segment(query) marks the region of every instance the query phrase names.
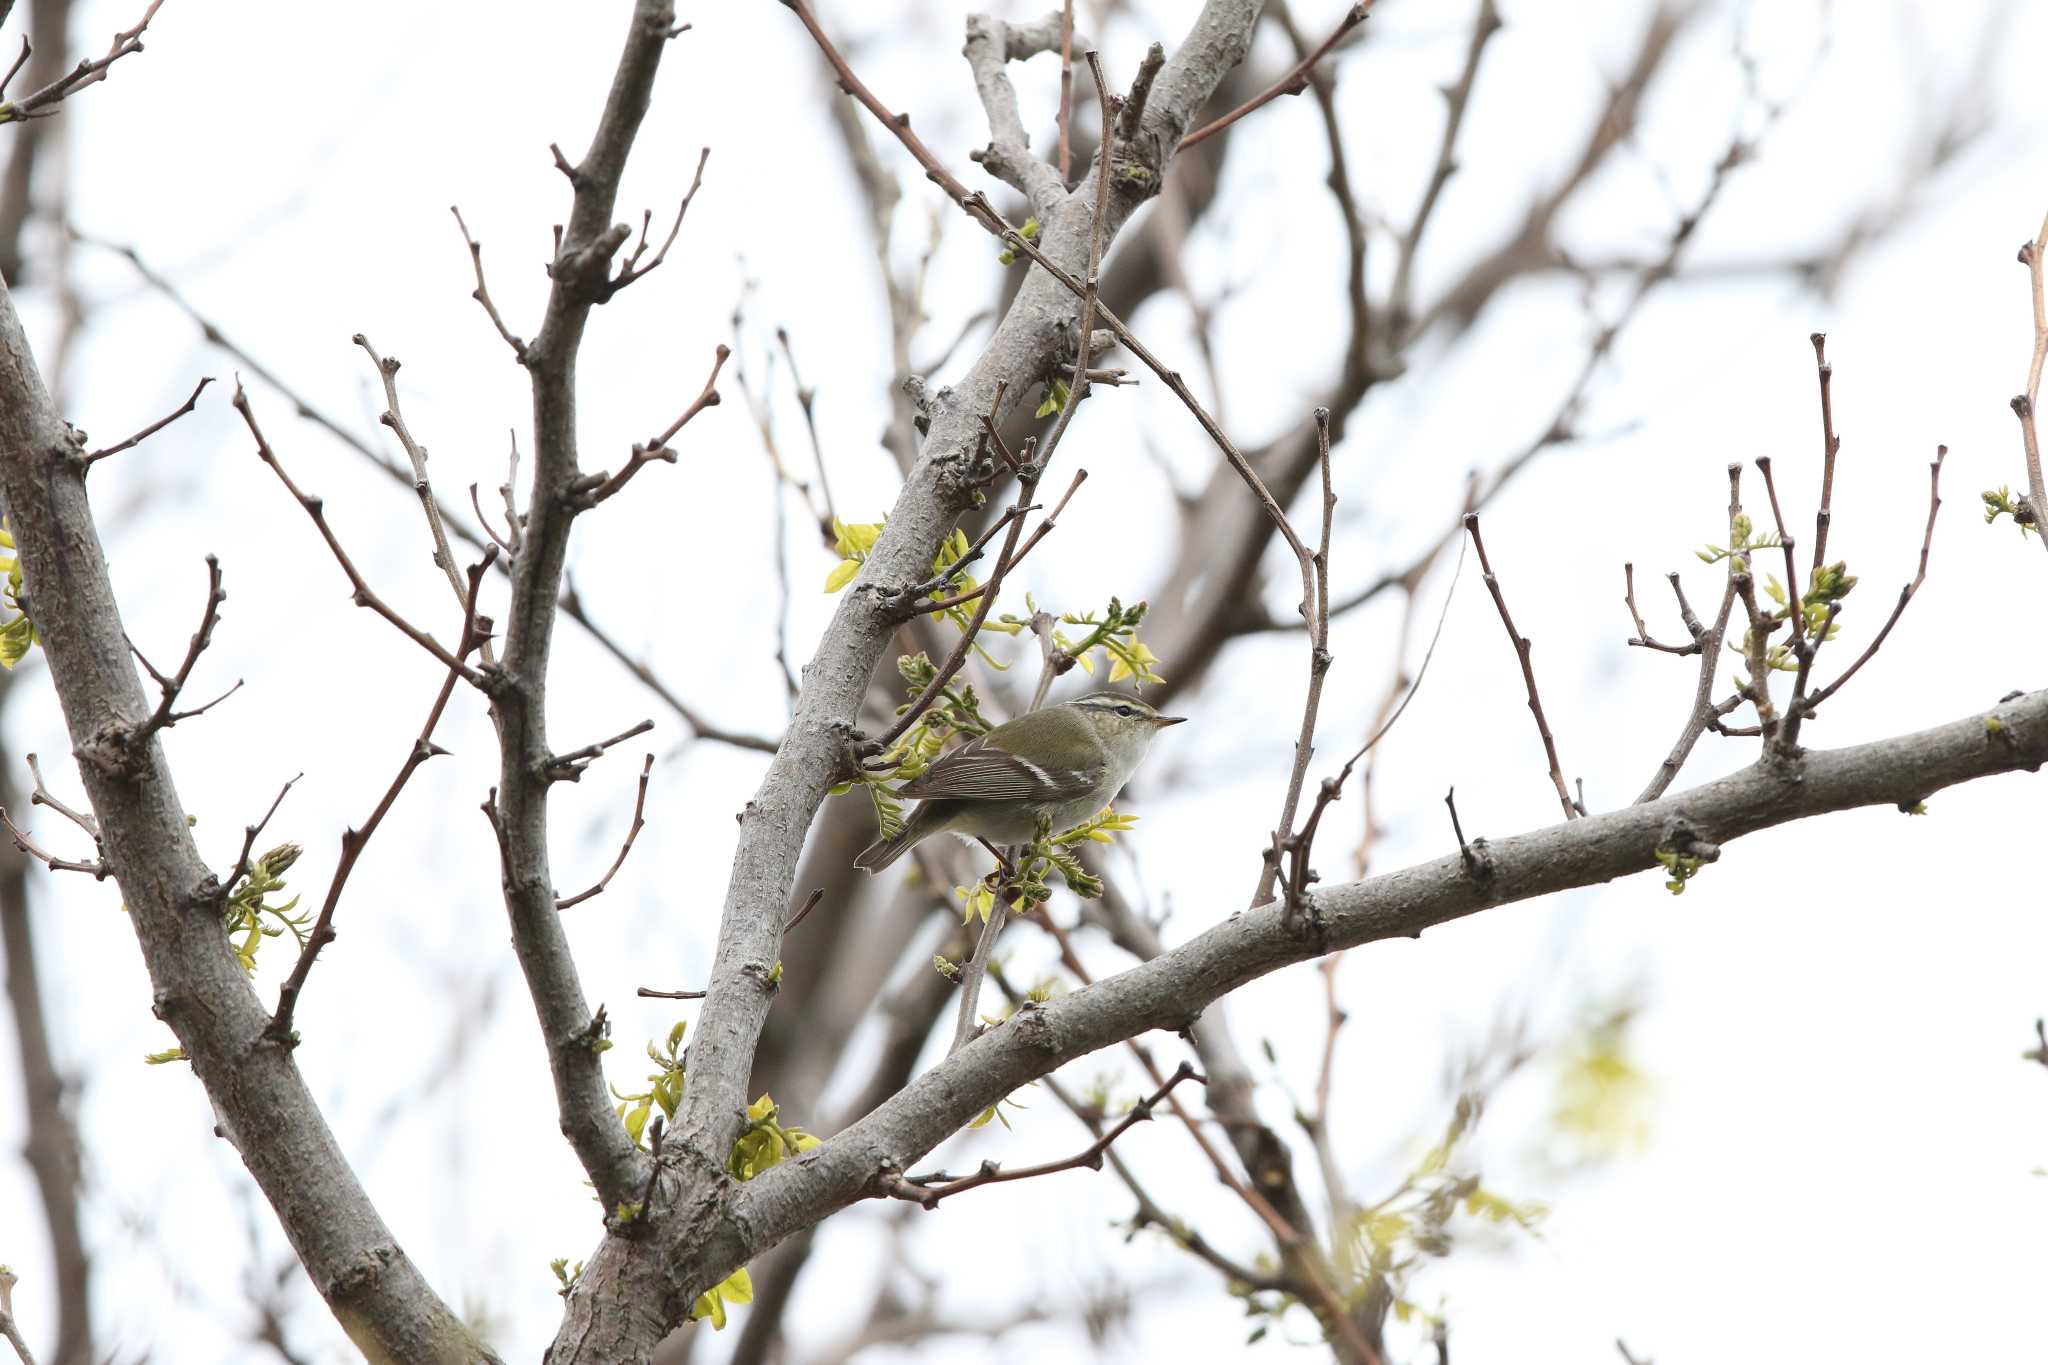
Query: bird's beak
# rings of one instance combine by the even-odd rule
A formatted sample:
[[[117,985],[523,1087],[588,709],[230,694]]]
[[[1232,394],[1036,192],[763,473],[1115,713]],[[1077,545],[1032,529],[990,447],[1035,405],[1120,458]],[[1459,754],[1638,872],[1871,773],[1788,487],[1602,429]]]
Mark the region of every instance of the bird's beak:
[[[1184,722],[1189,718],[1177,716],[1154,716],[1154,724],[1162,728],[1179,724]]]

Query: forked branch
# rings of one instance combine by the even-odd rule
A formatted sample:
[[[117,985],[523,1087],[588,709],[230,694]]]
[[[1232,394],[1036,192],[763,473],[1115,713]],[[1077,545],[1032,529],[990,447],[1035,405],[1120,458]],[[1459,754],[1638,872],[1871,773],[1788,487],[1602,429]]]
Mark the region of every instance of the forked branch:
[[[1099,1171],[1112,1144],[1137,1123],[1151,1120],[1154,1110],[1179,1083],[1191,1079],[1207,1082],[1190,1064],[1183,1062],[1156,1092],[1133,1105],[1123,1118],[1080,1152],[1062,1160],[1005,1170],[997,1161],[984,1161],[975,1173],[955,1178],[941,1172],[907,1176],[885,1173],[876,1179],[877,1192],[883,1196],[915,1203],[930,1211],[946,1198],[984,1185],[1030,1179],[1081,1168]]]
[[[1543,709],[1531,661],[1532,645],[1516,628],[1484,546],[1477,512],[1467,512],[1462,519],[1480,561],[1483,578],[1515,650],[1525,684],[1528,705],[1538,730],[1548,763],[1548,771],[1567,821],[1583,816],[1587,813],[1582,804],[1574,798],[1564,776],[1553,736]]]

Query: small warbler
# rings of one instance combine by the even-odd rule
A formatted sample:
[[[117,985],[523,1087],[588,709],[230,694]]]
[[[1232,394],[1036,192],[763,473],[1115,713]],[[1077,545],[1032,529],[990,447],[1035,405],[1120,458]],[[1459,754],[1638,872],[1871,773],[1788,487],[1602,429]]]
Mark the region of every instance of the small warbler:
[[[877,840],[857,856],[854,865],[872,874],[881,871],[920,841],[942,832],[1002,844],[1020,844],[1035,837],[1042,821],[1055,833],[1072,828],[1107,806],[1120,793],[1158,732],[1186,718],[1162,715],[1141,699],[1113,692],[1101,692],[1022,715],[956,748],[896,792],[898,796],[922,798],[898,835]]]

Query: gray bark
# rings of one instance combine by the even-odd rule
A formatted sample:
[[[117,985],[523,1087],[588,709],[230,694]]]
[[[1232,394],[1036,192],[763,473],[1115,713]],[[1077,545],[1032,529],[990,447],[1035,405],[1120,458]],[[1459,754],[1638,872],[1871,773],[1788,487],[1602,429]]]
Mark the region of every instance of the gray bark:
[[[611,296],[610,264],[624,230],[610,224],[619,175],[645,110],[672,15],[664,0],[641,0],[593,147],[569,176],[577,196],[554,266],[547,319],[521,358],[533,377],[536,466],[502,664],[488,679],[504,757],[497,808],[513,937],[546,1037],[564,1129],[607,1205],[644,1203],[631,1219],[615,1219],[572,1293],[550,1358],[559,1362],[645,1360],[707,1287],[900,1174],[995,1101],[1064,1063],[1152,1029],[1197,1028],[1203,1009],[1260,975],[1343,948],[1421,931],[1453,918],[1650,868],[1660,845],[1698,850],[1774,824],[1868,804],[1911,804],[1946,786],[2048,761],[2048,692],[2030,693],[1937,729],[1852,749],[1796,754],[1655,802],[1473,847],[1405,871],[1313,892],[1302,906],[1251,909],[1114,977],[1018,1015],[891,1094],[819,1148],[740,1186],[725,1175],[775,992],[796,860],[828,787],[844,772],[862,699],[897,627],[899,593],[926,576],[934,549],[971,498],[979,423],[1003,390],[1005,412],[1026,402],[1060,356],[1079,303],[1043,269],[1032,268],[986,350],[961,384],[933,401],[929,433],[872,555],[840,604],[809,666],[788,735],[743,814],[707,1000],[693,1035],[684,1105],[657,1162],[634,1148],[611,1112],[586,1007],[557,917],[545,851],[551,752],[543,726],[549,645],[568,537],[588,481],[577,458],[575,357],[591,307]],[[179,1036],[220,1117],[319,1290],[358,1347],[373,1360],[494,1360],[431,1291],[370,1206],[233,958],[217,921],[224,890],[200,860],[153,734],[90,513],[78,440],[49,400],[6,292],[0,288],[0,488],[13,514],[29,595],[89,793],[149,967],[158,1012]],[[1209,0],[1180,50],[1158,76],[1135,145],[1118,150],[1152,175],[1120,183],[1100,213],[1112,236],[1151,190],[1194,114],[1246,50],[1258,0]],[[1096,210],[1087,181],[1046,215],[1041,247],[1063,270],[1084,273]]]
[[[937,545],[968,505],[980,422],[1004,391],[999,417],[1021,405],[1058,357],[1063,331],[1073,327],[1079,306],[1074,296],[1042,269],[1033,269],[982,355],[959,385],[936,396],[924,446],[860,575],[847,589],[809,665],[786,738],[742,817],[708,994],[692,1037],[688,1086],[649,1211],[653,1229],[635,1237],[607,1237],[572,1294],[552,1360],[643,1359],[660,1341],[660,1316],[680,1310],[740,1262],[705,1280],[730,1192],[723,1172],[726,1155],[742,1130],[754,1052],[775,992],[772,981],[799,852],[818,806],[848,761],[848,741],[870,678],[896,628],[895,594],[925,579]],[[1114,191],[1103,212],[1110,238],[1158,182],[1171,151],[1224,74],[1242,60],[1262,0],[1208,0],[1182,45],[1157,76],[1132,155],[1152,172],[1148,182]],[[1040,245],[1049,258],[1071,273],[1086,273],[1095,210],[1091,184],[1046,217]],[[599,1314],[615,1314],[629,1305],[662,1305],[634,1336],[594,1330]]]
[[[23,1153],[36,1182],[51,1245],[59,1317],[51,1365],[89,1365],[95,1358],[90,1311],[90,1264],[80,1224],[81,1160],[79,1137],[67,1094],[78,1088],[58,1071],[38,964],[28,887],[28,859],[14,858],[0,863],[0,949],[4,949],[6,986],[21,1065],[22,1095],[27,1132]],[[10,813],[27,809],[27,801],[14,775],[19,756],[0,741],[0,801]],[[11,692],[12,674],[0,679],[0,709]]]
[[[496,1359],[433,1292],[385,1226],[350,1168],[294,1062],[290,1044],[265,1037],[270,1018],[234,959],[219,921],[225,889],[201,860],[157,740],[139,729],[152,711],[139,685],[87,497],[81,443],[51,403],[8,292],[0,286],[0,488],[11,515],[29,602],[75,748],[74,752],[153,985],[155,1013],[172,1028],[215,1107],[220,1134],[232,1143],[269,1202],[313,1282],[357,1347],[373,1361],[471,1361]]]
[[[1402,936],[1484,910],[1607,881],[1656,866],[1658,845],[1724,844],[1760,829],[1861,806],[1910,806],[1951,785],[2048,763],[2048,690],[2025,694],[1934,729],[1844,749],[1807,752],[1789,764],[1764,763],[1671,797],[1473,846],[1471,871],[1459,852],[1395,873],[1318,890],[1291,924],[1281,903],[1239,913],[1174,950],[1048,1004],[1024,1012],[940,1064],[826,1144],[740,1188],[709,1242],[672,1245],[676,1260],[708,1262],[707,1284],[755,1253],[872,1191],[877,1175],[905,1170],[996,1100],[1067,1062],[1150,1029],[1181,1030],[1199,1018],[1205,1007],[1260,975],[1337,950]]]

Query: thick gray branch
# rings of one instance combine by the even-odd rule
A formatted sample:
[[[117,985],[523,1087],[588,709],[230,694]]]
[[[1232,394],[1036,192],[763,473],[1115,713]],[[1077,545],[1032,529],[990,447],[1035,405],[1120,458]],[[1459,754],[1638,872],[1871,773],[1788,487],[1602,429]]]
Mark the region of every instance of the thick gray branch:
[[[846,740],[873,670],[898,623],[893,596],[928,576],[932,554],[967,501],[980,421],[1003,386],[1006,410],[1021,403],[1056,358],[1064,330],[1072,327],[1077,304],[1069,292],[1043,271],[1033,270],[981,358],[957,387],[937,396],[925,445],[858,580],[848,589],[805,673],[804,686],[789,733],[743,816],[710,991],[692,1046],[691,1082],[675,1139],[700,1145],[701,1156],[720,1163],[738,1132],[753,1048],[770,1000],[766,978],[778,958],[780,922],[788,901],[796,856],[819,803],[846,763]],[[1243,0],[1211,0],[1189,39],[1197,57],[1176,57],[1167,70],[1182,72],[1173,97],[1189,105],[1178,109],[1155,93],[1151,117],[1183,126],[1225,70],[1222,54],[1239,53],[1260,5]],[[1046,223],[1042,249],[1064,269],[1085,270],[1093,206],[1076,197],[1063,202]],[[1117,195],[1105,215],[1110,234],[1122,226],[1135,203]],[[1215,36],[1233,23],[1243,30],[1234,45]]]
[[[755,1047],[773,997],[773,978],[797,857],[820,802],[849,761],[848,744],[868,683],[898,624],[897,595],[927,578],[936,547],[970,499],[980,423],[1003,391],[1002,413],[1024,403],[1058,359],[1079,307],[1073,295],[1043,269],[1033,269],[981,357],[955,389],[935,396],[924,446],[860,575],[844,594],[808,667],[787,736],[743,814],[707,997],[692,1037],[688,1086],[641,1236],[608,1238],[586,1268],[557,1339],[555,1361],[634,1358],[651,1350],[666,1325],[644,1314],[600,1345],[587,1344],[581,1328],[610,1303],[660,1303],[679,1312],[694,1296],[686,1291],[707,1255],[674,1256],[675,1247],[711,1246],[733,1190],[722,1174],[727,1155],[741,1131]],[[1159,182],[1166,155],[1224,73],[1241,57],[1262,5],[1256,0],[1208,0],[1183,48],[1158,78],[1139,145],[1121,153],[1151,173],[1114,193],[1104,215],[1106,242]],[[1068,273],[1086,272],[1094,213],[1089,195],[1065,197],[1045,220],[1040,249]]]
[[[360,1350],[374,1359],[472,1361],[497,1359],[436,1296],[385,1226],[353,1174],[294,1063],[291,1044],[265,1037],[269,1019],[231,953],[219,921],[223,890],[200,858],[156,737],[140,729],[152,710],[140,689],[86,494],[82,446],[50,401],[9,296],[0,285],[0,480],[24,571],[28,598],[90,798],[153,984],[155,1012],[172,1028],[217,1111],[220,1133],[233,1144],[276,1213],[310,1278]]]
[[[1259,976],[1336,950],[1408,935],[1482,910],[1607,881],[1656,866],[1659,845],[1723,844],[1760,829],[1856,807],[1913,804],[1950,785],[2048,763],[2048,690],[2032,692],[1934,729],[1840,750],[1810,752],[1790,764],[1762,764],[1675,796],[1471,847],[1472,866],[1458,853],[1381,877],[1318,890],[1290,928],[1285,908],[1277,904],[1236,915],[1171,952],[1051,1003],[1026,1011],[937,1066],[825,1145],[743,1187],[707,1240],[682,1243],[663,1238],[678,1263],[709,1284],[752,1255],[871,1192],[879,1173],[906,1169],[996,1100],[1065,1063],[1150,1029],[1183,1029],[1210,1004]]]
[[[560,916],[548,856],[548,797],[555,767],[545,727],[547,672],[571,524],[588,499],[577,446],[576,361],[591,308],[611,295],[613,259],[626,234],[611,222],[626,158],[650,103],[653,81],[675,21],[668,0],[637,0],[615,78],[590,146],[581,162],[565,171],[574,191],[573,207],[550,271],[553,281],[543,323],[521,360],[531,376],[535,461],[523,535],[513,568],[513,590],[501,664],[491,698],[501,749],[501,773],[492,815],[502,842],[502,883],[514,947],[533,1000],[547,1049],[561,1125],[608,1213],[638,1198],[649,1166],[614,1113],[597,1045],[603,1033],[586,1002]]]
[[[1012,25],[987,15],[968,16],[964,52],[990,123],[991,142],[974,157],[991,173],[1026,196],[1038,217],[1048,215],[1067,195],[1056,168],[1031,154],[1014,88],[1005,68],[1010,60],[1024,60],[1043,51],[1060,51],[1060,15],[1055,13],[1030,24]],[[1077,33],[1071,50],[1078,54],[1087,44]]]

